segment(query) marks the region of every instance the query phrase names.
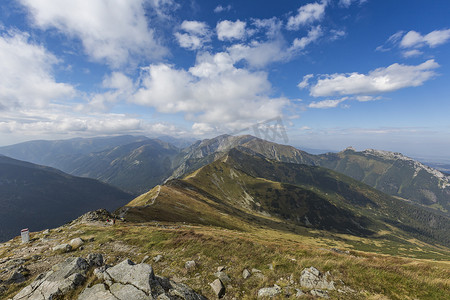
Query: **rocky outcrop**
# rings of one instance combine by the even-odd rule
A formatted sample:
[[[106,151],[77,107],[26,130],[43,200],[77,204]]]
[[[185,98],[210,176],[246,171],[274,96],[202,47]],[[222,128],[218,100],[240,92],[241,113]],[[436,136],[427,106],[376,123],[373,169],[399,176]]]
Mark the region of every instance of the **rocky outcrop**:
[[[151,266],[145,263],[137,264],[127,259],[114,266],[103,265],[103,258],[101,254],[90,254],[87,259],[76,257],[69,258],[65,261],[53,267],[51,271],[40,275],[29,285],[20,291],[12,300],[45,300],[55,299],[55,297],[63,297],[85,283],[88,272],[90,268],[98,267],[92,272],[101,282],[86,288],[78,295],[78,300],[90,300],[94,299],[105,300],[115,300],[119,299],[128,300],[132,299],[141,300],[159,299],[160,300],[169,299],[202,300],[206,298],[194,291],[186,285],[172,281],[166,278],[155,275]]]
[[[306,268],[302,271],[300,279],[300,285],[305,288],[310,289],[318,289],[335,290],[334,282],[333,281],[329,281],[328,278],[330,274],[327,271],[324,275],[317,269],[313,267],[309,267],[311,268]]]
[[[282,293],[282,288],[277,285],[272,286],[274,287],[269,287],[260,289],[258,292],[258,298],[272,298]]]

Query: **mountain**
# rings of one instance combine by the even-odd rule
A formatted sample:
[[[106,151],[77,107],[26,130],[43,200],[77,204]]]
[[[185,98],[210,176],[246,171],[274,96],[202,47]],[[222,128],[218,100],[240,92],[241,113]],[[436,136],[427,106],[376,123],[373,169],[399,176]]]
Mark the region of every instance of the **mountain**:
[[[52,167],[68,172],[63,169],[63,165],[70,160],[81,155],[102,151],[114,147],[140,141],[148,140],[148,137],[140,136],[123,135],[121,136],[85,138],[77,138],[65,140],[56,140],[52,141],[46,140],[38,140],[21,143],[8,146],[0,147],[0,153],[9,157],[33,163]]]
[[[100,208],[115,209],[127,203],[132,199],[132,195],[93,179],[74,177],[55,169],[17,160],[4,156],[0,156],[0,242],[19,235],[21,228],[30,228],[30,230],[40,230],[51,227],[55,227],[65,223],[88,211]]]
[[[450,176],[446,175],[439,171],[403,155],[399,153],[369,149],[361,152],[360,153],[350,148],[338,153],[329,153],[316,156],[315,164],[342,173],[367,184],[383,192],[393,196],[397,196],[415,203],[443,211],[449,214],[450,210]]]
[[[99,180],[135,194],[141,194],[156,185],[161,183],[170,175],[173,168],[173,160],[179,152],[179,149],[165,142],[159,140],[147,139],[147,140],[125,144],[103,151],[86,154],[78,157],[72,160],[68,160],[60,163],[62,169],[73,175],[98,179]]]
[[[291,224],[360,236],[373,236],[379,231],[389,232],[390,238],[417,238],[427,242],[450,245],[450,219],[445,216],[394,198],[344,175],[325,168],[300,164],[280,162],[268,159],[260,154],[250,153],[249,148],[239,147],[224,153],[222,157],[181,179],[171,180],[132,201],[119,211],[127,220],[136,221],[181,221],[215,225],[232,229],[243,223],[259,224],[273,228],[278,228]]]

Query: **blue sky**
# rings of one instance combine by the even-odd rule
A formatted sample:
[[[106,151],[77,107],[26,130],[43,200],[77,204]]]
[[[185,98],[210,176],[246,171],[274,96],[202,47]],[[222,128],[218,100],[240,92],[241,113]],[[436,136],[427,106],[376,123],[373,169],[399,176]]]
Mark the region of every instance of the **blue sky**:
[[[450,38],[450,1],[378,1],[372,0],[282,1],[143,0],[125,1],[17,0],[0,3],[0,146],[35,139],[57,139],[118,134],[170,135],[178,137],[208,138],[225,133],[237,132],[273,118],[282,118],[290,144],[300,147],[339,150],[351,145],[358,149],[375,148],[400,152],[417,157],[447,157],[450,146]],[[270,122],[257,125],[261,127],[276,126]]]

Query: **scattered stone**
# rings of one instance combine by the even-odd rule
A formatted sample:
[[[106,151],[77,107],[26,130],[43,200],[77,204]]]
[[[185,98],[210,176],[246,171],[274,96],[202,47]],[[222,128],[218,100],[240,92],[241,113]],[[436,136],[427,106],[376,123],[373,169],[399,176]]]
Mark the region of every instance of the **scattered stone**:
[[[210,285],[214,292],[218,298],[222,298],[225,294],[226,291],[224,286],[220,279],[215,279]]]
[[[247,270],[249,269],[244,269],[242,275],[244,279],[246,279],[250,277],[251,275],[250,271]]]
[[[318,289],[313,289],[315,290],[311,290],[310,293],[314,296],[328,299],[329,297],[328,293],[329,292]]]
[[[141,261],[141,263],[145,263],[150,257],[151,256],[146,255]]]
[[[229,276],[224,272],[217,272],[213,274],[215,275],[213,276],[215,276],[221,280],[222,282],[222,283],[226,284],[224,283],[229,283],[231,280]]]
[[[50,230],[48,229],[44,230],[42,233],[43,235],[47,235],[50,234]]]
[[[185,269],[187,269],[189,271],[193,270],[196,266],[196,265],[195,261],[191,260],[192,261],[187,261],[185,264]]]
[[[319,270],[313,267],[309,267],[311,268],[306,268],[302,271],[300,279],[300,285],[303,287],[310,289],[318,289],[335,290],[334,282],[332,281],[328,281],[327,279],[330,274],[329,272],[326,273],[322,275]]]
[[[163,256],[162,255],[158,255],[154,257],[153,260],[155,263],[156,263],[162,260]]]
[[[274,270],[273,264],[268,264],[269,271],[270,270]]]
[[[218,268],[217,266],[217,271],[220,272],[225,271],[226,267],[224,266],[219,266]]]
[[[69,244],[72,248],[72,250],[75,250],[82,246],[84,243],[84,241],[80,238],[76,238],[72,239],[69,243]]]
[[[71,224],[79,223],[98,222],[104,222],[114,217],[106,210],[104,209],[99,209],[95,211],[91,211],[84,214],[72,222]]]
[[[254,273],[262,273],[261,270],[254,268],[253,267],[251,271],[252,275]]]
[[[53,251],[56,252],[62,252],[64,253],[69,252],[73,249],[72,248],[69,244],[61,244],[59,245],[58,245],[52,248]]]
[[[346,250],[341,250],[337,248],[331,248],[331,251],[341,254],[350,254],[350,251]]]
[[[95,266],[99,267],[103,265],[103,263],[104,263],[102,254],[96,253],[90,253],[87,258],[87,261],[90,267]]]
[[[280,294],[281,294],[282,290],[278,285],[274,285],[274,287],[269,287],[263,288],[258,291],[258,298],[264,298],[262,297],[270,298],[274,297]]]

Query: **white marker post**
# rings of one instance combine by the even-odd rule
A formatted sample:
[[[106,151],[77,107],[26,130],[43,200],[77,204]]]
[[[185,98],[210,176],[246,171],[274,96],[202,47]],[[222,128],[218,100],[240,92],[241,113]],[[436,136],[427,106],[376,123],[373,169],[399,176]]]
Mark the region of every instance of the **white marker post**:
[[[28,243],[29,241],[29,231],[27,227],[26,229],[22,229],[21,232],[22,243]]]

